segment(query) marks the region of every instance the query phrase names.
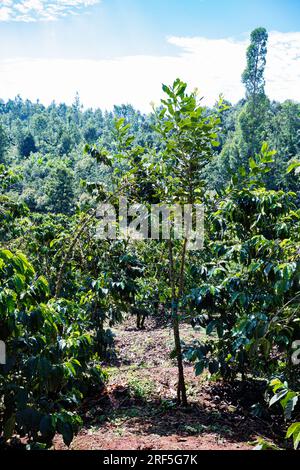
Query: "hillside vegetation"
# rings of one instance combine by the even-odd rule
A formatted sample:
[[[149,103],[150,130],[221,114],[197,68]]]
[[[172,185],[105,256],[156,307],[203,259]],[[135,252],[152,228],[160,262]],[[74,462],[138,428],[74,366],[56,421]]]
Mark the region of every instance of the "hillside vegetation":
[[[247,449],[255,442],[258,448],[297,448],[300,441],[299,397],[300,285],[300,218],[299,195],[300,141],[300,104],[292,101],[271,102],[266,95],[264,78],[268,36],[264,27],[252,31],[246,67],[242,77],[246,92],[244,99],[233,106],[221,96],[213,108],[205,107],[198,92],[192,91],[178,78],[169,86],[163,85],[161,105],[146,116],[128,105],[116,106],[112,112],[82,108],[77,95],[72,106],[54,103],[47,107],[18,97],[0,104],[0,339],[6,350],[6,362],[0,365],[0,445],[4,447],[51,448],[172,448],[176,449],[211,448]],[[152,204],[205,206],[203,249],[190,250],[188,237],[145,240],[97,237],[99,204],[111,204],[118,213],[120,198],[127,198],[129,205],[142,204],[149,210]]]

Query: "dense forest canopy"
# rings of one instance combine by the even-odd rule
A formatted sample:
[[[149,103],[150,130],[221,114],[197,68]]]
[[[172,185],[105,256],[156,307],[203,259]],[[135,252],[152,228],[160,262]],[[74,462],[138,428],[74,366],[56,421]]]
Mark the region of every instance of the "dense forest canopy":
[[[101,171],[90,157],[83,155],[84,145],[98,143],[114,150],[114,119],[123,118],[131,125],[131,131],[139,145],[157,146],[158,142],[153,127],[153,115],[144,115],[129,105],[116,106],[112,112],[97,110],[83,110],[78,97],[71,106],[53,104],[47,107],[18,97],[5,103],[0,101],[0,160],[23,175],[22,180],[12,191],[17,195],[34,211],[43,212],[70,213],[80,201],[84,200],[84,192],[80,184],[80,180],[96,181],[104,176]],[[226,185],[241,163],[247,160],[252,144],[249,134],[249,123],[251,119],[255,124],[255,141],[254,149],[256,153],[262,141],[268,141],[271,148],[277,151],[274,166],[268,180],[268,187],[275,189],[297,190],[297,179],[292,175],[287,175],[285,170],[290,161],[300,156],[300,127],[299,122],[300,104],[292,101],[279,102],[270,102],[265,96],[259,97],[261,109],[259,118],[253,117],[249,101],[243,100],[235,105],[228,103],[228,109],[222,114],[222,123],[219,133],[220,146],[216,150],[214,158],[207,172],[208,185],[212,188]],[[60,201],[60,192],[64,195],[64,187],[68,188],[64,205]],[[58,190],[59,182],[69,181]]]
[[[114,339],[111,329],[127,315],[137,316],[137,329],[143,329],[146,316],[162,317],[174,334],[174,348],[170,352],[178,367],[177,405],[188,406],[184,367],[187,362],[194,364],[197,377],[204,373],[224,381],[255,379],[264,380],[271,406],[280,404],[284,412],[283,432],[294,438],[295,449],[300,441],[300,424],[295,418],[299,412],[299,366],[292,362],[293,345],[300,337],[299,313],[300,245],[299,169],[300,153],[300,104],[289,100],[282,103],[270,101],[265,92],[264,73],[266,62],[268,35],[263,27],[252,32],[243,79],[246,98],[233,105],[221,97],[213,108],[204,107],[198,92],[188,92],[187,85],[178,79],[171,86],[163,85],[164,100],[151,114],[145,115],[129,105],[116,106],[110,112],[99,109],[83,109],[78,95],[71,106],[53,103],[48,107],[17,97],[0,104],[0,339],[5,342],[8,360],[0,368],[0,441],[4,446],[15,436],[26,438],[29,448],[49,448],[57,432],[69,446],[83,421],[76,411],[82,401],[104,387],[108,377],[103,364],[111,359]],[[147,242],[126,240],[97,240],[95,236],[97,203],[108,202],[116,206],[120,196],[126,196],[131,203],[206,204],[204,251],[187,251],[187,240],[152,240]],[[206,334],[188,344],[182,343],[180,331],[183,322]],[[254,406],[254,414],[263,413],[262,408]]]

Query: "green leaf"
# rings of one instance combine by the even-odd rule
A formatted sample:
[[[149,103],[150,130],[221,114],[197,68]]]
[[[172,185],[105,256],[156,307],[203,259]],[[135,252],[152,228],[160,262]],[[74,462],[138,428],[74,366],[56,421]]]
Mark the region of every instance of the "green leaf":
[[[284,389],[274,395],[271,399],[269,403],[269,405],[270,407],[274,405],[274,404],[282,399],[288,392],[288,390],[286,389]]]
[[[291,173],[293,170],[300,167],[300,162],[296,161],[292,162],[288,167],[287,174]]]
[[[13,278],[13,282],[15,286],[16,290],[18,293],[22,291],[25,285],[25,276],[20,274],[16,274]]]
[[[290,420],[292,416],[292,414],[296,406],[298,401],[298,397],[296,393],[294,392],[289,392],[286,396],[281,402],[281,406],[283,407],[284,411],[284,416],[286,420]]]
[[[63,425],[62,434],[63,440],[66,446],[69,447],[72,441],[74,436],[73,431],[72,425],[70,423],[66,422]]]
[[[169,98],[174,98],[175,96],[171,89],[167,86],[163,84],[162,87],[163,92],[167,94],[169,94],[167,95],[171,97]]]
[[[198,376],[202,374],[204,370],[204,362],[197,362],[195,365],[195,375]]]
[[[218,361],[214,360],[210,362],[208,367],[209,369],[210,374],[214,374],[218,372],[219,368],[219,364]]]
[[[258,166],[254,159],[252,158],[250,158],[249,161],[249,165],[251,169],[252,170],[257,168]]]
[[[300,442],[300,422],[295,422],[297,423],[293,423],[288,429],[287,432],[286,437],[289,438],[293,436],[294,447],[295,451],[298,447]]]
[[[206,329],[207,336],[208,334],[209,336],[216,327],[218,322],[215,320],[214,320],[210,322]]]
[[[56,421],[54,416],[52,415],[47,415],[43,416],[40,422],[40,431],[43,437],[47,439],[52,439],[55,433],[55,429]]]

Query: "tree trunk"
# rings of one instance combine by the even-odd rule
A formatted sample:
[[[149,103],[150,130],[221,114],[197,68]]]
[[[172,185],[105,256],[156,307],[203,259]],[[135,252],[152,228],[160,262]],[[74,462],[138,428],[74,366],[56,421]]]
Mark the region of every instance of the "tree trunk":
[[[182,355],[182,350],[181,345],[179,324],[178,309],[178,302],[176,296],[176,289],[174,271],[174,263],[173,254],[172,243],[173,242],[169,241],[169,250],[170,272],[170,280],[172,291],[172,318],[173,330],[175,346],[175,351],[177,360],[178,372],[177,397],[178,404],[182,404],[185,406],[187,405],[187,401],[185,381],[183,364]]]
[[[177,396],[177,400],[178,404],[187,405],[187,401],[185,381],[182,354],[181,342],[180,338],[179,323],[177,308],[175,306],[174,316],[172,315],[174,339],[175,341],[175,347],[177,359],[178,373]]]

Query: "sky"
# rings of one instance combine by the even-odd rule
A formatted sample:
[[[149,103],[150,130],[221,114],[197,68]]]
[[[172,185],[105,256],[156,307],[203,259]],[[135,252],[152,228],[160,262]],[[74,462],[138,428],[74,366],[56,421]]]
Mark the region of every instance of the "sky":
[[[77,91],[84,107],[111,109],[114,104],[130,103],[142,111],[149,111],[152,102],[159,104],[162,83],[170,84],[178,77],[188,82],[191,89],[197,87],[207,104],[213,104],[221,93],[234,104],[244,96],[244,90],[240,78],[246,64],[245,56],[251,30],[259,26],[265,26],[269,33],[269,40],[266,73],[266,91],[270,98],[281,101],[288,99],[300,100],[300,0],[0,0],[0,98],[6,100],[20,94],[24,99],[39,100],[46,105],[53,101],[71,103]]]

